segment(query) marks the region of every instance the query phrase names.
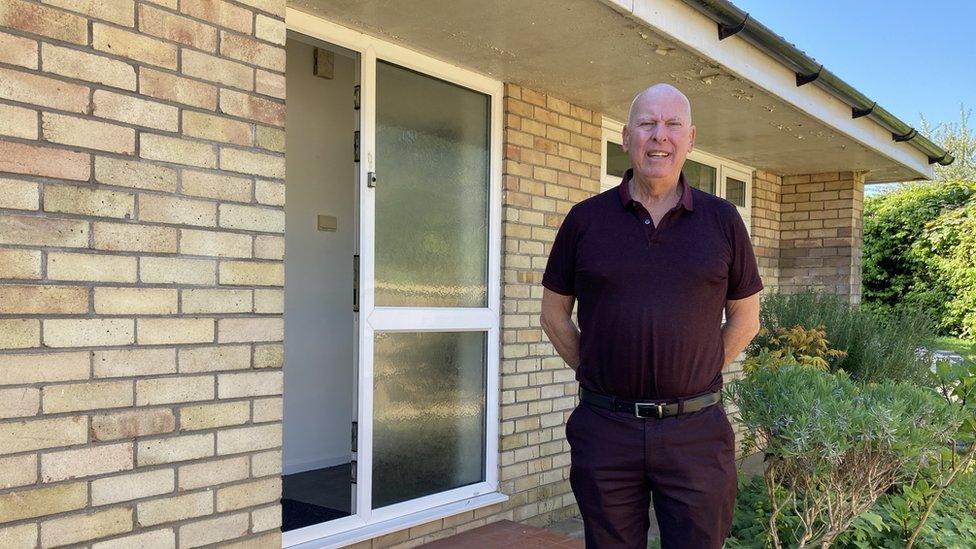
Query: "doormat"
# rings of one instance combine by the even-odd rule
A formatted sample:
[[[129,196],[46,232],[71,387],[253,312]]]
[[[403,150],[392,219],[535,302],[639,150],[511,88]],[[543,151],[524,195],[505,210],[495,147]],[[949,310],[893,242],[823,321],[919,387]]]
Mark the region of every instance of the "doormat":
[[[282,531],[288,531],[328,521],[347,516],[350,516],[348,512],[341,511],[301,501],[286,498],[281,500],[282,510]]]

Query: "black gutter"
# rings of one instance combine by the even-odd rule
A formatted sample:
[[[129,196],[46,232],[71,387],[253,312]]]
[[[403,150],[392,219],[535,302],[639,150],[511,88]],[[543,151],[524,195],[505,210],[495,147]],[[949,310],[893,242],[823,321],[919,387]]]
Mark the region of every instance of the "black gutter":
[[[787,66],[796,73],[796,86],[813,83],[852,107],[852,118],[868,117],[890,132],[894,141],[908,143],[925,154],[931,164],[937,162],[942,165],[949,165],[956,159],[947,151],[932,142],[917,131],[868,98],[781,37],[726,0],[683,0],[688,4],[707,16],[718,24],[718,35],[720,40],[736,35],[740,36]]]

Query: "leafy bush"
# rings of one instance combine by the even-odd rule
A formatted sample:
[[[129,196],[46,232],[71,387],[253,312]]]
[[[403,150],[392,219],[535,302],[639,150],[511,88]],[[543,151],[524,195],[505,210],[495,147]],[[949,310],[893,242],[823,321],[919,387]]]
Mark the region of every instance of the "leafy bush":
[[[926,352],[918,352],[934,336],[935,328],[933,322],[921,311],[903,310],[886,317],[865,308],[852,307],[843,297],[809,290],[796,294],[769,294],[764,297],[761,308],[761,324],[767,332],[755,338],[747,351],[750,356],[758,356],[762,348],[775,349],[778,345],[774,340],[777,328],[791,329],[796,326],[821,326],[831,347],[844,352],[843,356],[824,356],[830,371],[845,370],[856,380],[866,382],[877,382],[889,379],[924,383],[931,363],[931,356]]]
[[[826,333],[823,326],[809,330],[800,325],[789,328],[777,327],[771,331],[762,327],[758,335],[767,341],[768,347],[764,347],[757,356],[748,357],[743,364],[744,371],[748,374],[757,368],[763,367],[776,369],[783,363],[795,363],[816,368],[822,370],[829,370],[828,360],[843,357],[846,353],[829,347],[829,342],[826,338]]]
[[[770,504],[768,530],[773,547],[822,545],[827,546],[860,515],[872,507],[877,499],[892,487],[917,475],[920,468],[943,448],[952,444],[961,419],[957,411],[930,389],[891,381],[863,385],[855,384],[845,373],[833,374],[793,363],[775,369],[761,368],[730,385],[727,394],[738,408],[741,422],[747,429],[747,444],[755,444],[766,456],[764,479]],[[783,541],[779,536],[781,518],[787,516],[799,526]]]
[[[938,270],[931,269],[931,253],[924,253],[932,248],[924,242],[926,227],[946,213],[976,200],[976,182],[951,181],[905,184],[896,191],[870,197],[865,200],[862,275],[862,297],[866,306],[886,316],[905,308],[919,309],[938,322],[941,334],[958,333],[958,326],[948,314],[948,304],[952,303],[955,295],[953,288]]]
[[[971,340],[976,340],[976,199],[972,199],[966,206],[947,211],[928,224],[923,233],[923,237],[915,245],[916,254],[928,265],[934,266],[933,273],[939,280],[941,285],[947,288],[951,296],[945,307],[943,324],[951,331]]]

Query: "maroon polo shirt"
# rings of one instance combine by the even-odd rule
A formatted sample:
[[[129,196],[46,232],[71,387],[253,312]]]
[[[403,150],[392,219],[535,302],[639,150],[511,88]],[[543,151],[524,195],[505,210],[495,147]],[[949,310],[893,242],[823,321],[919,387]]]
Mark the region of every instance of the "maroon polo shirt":
[[[745,298],[763,289],[751,242],[741,217],[732,203],[687,185],[682,174],[678,180],[683,192],[680,201],[655,227],[647,210],[630,196],[628,183],[633,171],[628,169],[620,186],[578,203],[569,212],[557,234],[541,284],[552,291],[577,297],[581,363],[575,376],[585,389],[629,399],[673,399],[721,389],[724,350],[720,332],[725,301]]]

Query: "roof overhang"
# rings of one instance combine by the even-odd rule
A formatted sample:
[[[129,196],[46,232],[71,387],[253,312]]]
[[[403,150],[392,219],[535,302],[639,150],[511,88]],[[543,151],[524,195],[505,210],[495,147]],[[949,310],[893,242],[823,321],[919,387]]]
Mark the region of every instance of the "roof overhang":
[[[719,42],[715,21],[680,0],[426,0],[288,0],[290,7],[504,81],[543,91],[619,120],[625,120],[631,99],[638,92],[654,82],[670,82],[686,93],[692,104],[700,149],[747,165],[783,175],[841,171],[864,171],[868,182],[900,181],[935,177],[926,155],[909,145],[893,141],[891,133],[867,118],[852,119],[850,106],[815,85],[796,86],[795,72],[747,41],[735,36]]]

